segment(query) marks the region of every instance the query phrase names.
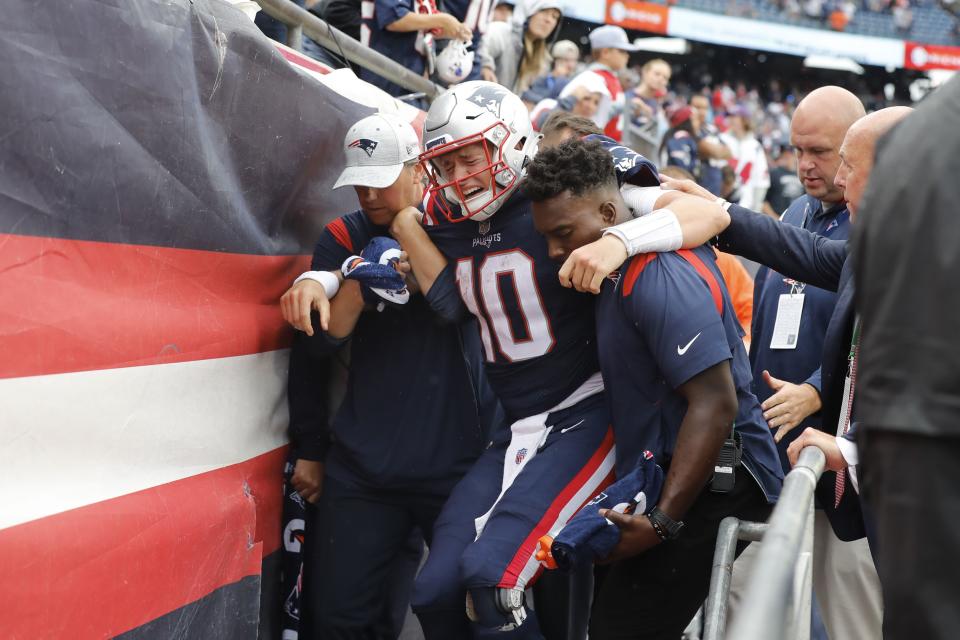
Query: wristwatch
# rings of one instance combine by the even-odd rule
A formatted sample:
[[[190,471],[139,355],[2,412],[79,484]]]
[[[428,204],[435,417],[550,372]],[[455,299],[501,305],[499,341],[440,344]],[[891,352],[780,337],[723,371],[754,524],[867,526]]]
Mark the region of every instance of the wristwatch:
[[[664,513],[659,508],[655,507],[647,514],[648,521],[650,521],[657,535],[664,541],[674,540],[679,537],[680,533],[684,526],[682,521],[675,521]]]

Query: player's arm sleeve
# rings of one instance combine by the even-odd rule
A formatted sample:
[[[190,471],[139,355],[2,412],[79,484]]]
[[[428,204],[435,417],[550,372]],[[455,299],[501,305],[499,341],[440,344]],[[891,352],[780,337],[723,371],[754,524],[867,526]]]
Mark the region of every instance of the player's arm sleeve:
[[[408,0],[376,0],[375,5],[375,13],[377,25],[381,30],[385,29],[391,24],[402,18],[413,11],[412,3]]]
[[[359,229],[354,228],[351,219],[345,216],[337,219],[326,225],[315,247],[310,268],[315,271],[338,271],[345,260],[352,255],[358,254],[362,249],[366,239]],[[297,335],[303,342],[303,349],[312,357],[321,358],[336,352],[350,337],[335,338],[320,328],[318,314],[314,311],[311,315],[314,328],[314,336]]]
[[[847,243],[843,240],[831,240],[790,224],[783,224],[763,214],[754,212],[738,205],[731,205],[728,210],[731,225],[718,237],[718,248],[723,251],[736,254],[765,265],[787,276],[827,290],[836,291],[839,285],[840,274],[847,256]]]
[[[710,367],[732,358],[723,323],[708,285],[692,267],[675,254],[663,254],[649,264],[637,280],[627,301],[627,311],[647,345],[668,385],[674,390]]]
[[[816,389],[818,394],[822,394],[821,372],[821,368],[819,367],[803,382],[810,385]]]
[[[468,311],[462,300],[456,280],[453,264],[448,263],[436,278],[433,285],[425,294],[425,298],[428,304],[435,313],[441,323],[453,323],[460,322],[468,316]]]
[[[361,239],[351,232],[350,228],[345,218],[339,218],[325,226],[315,246],[311,262],[311,270],[318,271],[337,271],[348,257],[357,254],[362,250]]]
[[[312,460],[323,460],[329,445],[329,432],[328,428],[329,410],[326,389],[329,382],[329,359],[313,357],[306,346],[305,335],[297,331],[291,351],[288,373],[288,382],[287,393],[290,419],[288,430],[293,458]]]

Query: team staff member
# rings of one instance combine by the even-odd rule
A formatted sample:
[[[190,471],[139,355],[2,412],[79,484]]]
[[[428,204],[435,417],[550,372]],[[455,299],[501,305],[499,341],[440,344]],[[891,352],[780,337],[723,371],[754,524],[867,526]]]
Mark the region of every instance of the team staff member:
[[[599,586],[591,615],[590,638],[678,638],[706,596],[719,521],[728,516],[765,521],[779,492],[782,475],[771,435],[764,423],[757,400],[749,391],[750,373],[741,329],[711,248],[704,246],[688,252],[640,255],[627,262],[604,283],[597,306],[597,332],[599,356],[617,441],[617,472],[621,477],[634,468],[646,450],[668,471],[660,501],[649,516],[626,516],[610,512],[605,515],[621,528],[622,538],[610,558],[615,561]],[[569,252],[600,237],[604,227],[630,220],[632,215],[622,197],[608,152],[596,141],[571,140],[540,153],[529,167],[524,188],[532,202],[535,228],[546,237],[550,258],[563,262]],[[742,455],[743,464],[732,462],[728,471],[710,482],[725,440],[732,455]]]
[[[774,430],[784,471],[791,469],[785,450],[804,428],[820,424],[821,361],[824,337],[837,300],[837,293],[786,276],[762,265],[756,276],[753,328],[755,339],[749,352],[753,376],[752,390],[759,399],[770,428]],[[849,214],[842,189],[832,183],[840,164],[839,150],[850,125],[865,114],[861,101],[852,93],[839,87],[827,86],[814,90],[799,103],[791,123],[791,144],[798,154],[797,172],[806,194],[793,201],[781,217],[781,223],[793,225],[835,240],[847,240],[850,228]],[[881,620],[876,575],[866,541],[844,542],[837,538],[822,510],[816,510],[814,531],[813,584],[824,626],[831,637],[870,639],[879,636]],[[851,616],[847,602],[858,602],[859,616]]]
[[[356,280],[346,279],[333,296],[338,278],[333,273],[352,255],[359,253],[373,238],[385,235],[397,210],[420,202],[423,194],[417,135],[409,124],[393,116],[379,114],[362,119],[349,130],[343,147],[348,163],[335,186],[354,185],[362,208],[327,225],[317,244],[313,259],[314,276],[332,289],[328,294],[320,283],[308,279],[298,283],[281,300],[286,320],[313,335],[300,337],[294,349],[304,346],[319,355],[331,354],[350,340],[351,362],[345,397],[332,423],[328,438],[313,439],[322,450],[324,476],[316,509],[307,525],[302,615],[303,637],[311,638],[364,638],[397,635],[380,625],[390,571],[398,554],[402,554],[413,529],[418,527],[430,545],[434,523],[451,489],[479,455],[486,438],[484,421],[492,404],[483,376],[475,330],[454,324],[439,327],[422,295],[412,295],[403,308],[370,309]],[[304,361],[294,352],[289,385],[301,392],[290,396],[292,420],[298,421],[322,400],[321,388],[303,388],[300,378],[311,374],[297,366]],[[322,331],[315,331],[310,322],[310,308],[333,297],[321,319]]]

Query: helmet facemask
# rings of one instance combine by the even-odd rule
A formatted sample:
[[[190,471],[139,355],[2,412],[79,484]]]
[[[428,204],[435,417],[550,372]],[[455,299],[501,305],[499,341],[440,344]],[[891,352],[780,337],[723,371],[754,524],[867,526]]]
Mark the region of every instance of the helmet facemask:
[[[520,178],[505,160],[504,148],[510,139],[508,127],[501,121],[497,121],[479,133],[433,147],[421,155],[421,162],[430,180],[432,193],[443,192],[445,198],[436,198],[438,208],[450,222],[459,222],[469,219],[480,221],[487,219],[502,203],[496,201],[508,198]],[[456,152],[466,147],[480,142],[484,160],[479,168],[459,178],[449,179],[438,165],[437,159],[447,154]],[[470,194],[463,184],[485,173],[490,176],[489,185],[486,189]],[[448,205],[459,205],[455,208]]]
[[[527,108],[519,98],[500,85],[483,81],[469,81],[456,85],[436,98],[428,111],[423,133],[425,152],[420,156],[432,182],[431,192],[438,196],[441,191],[445,197],[435,199],[445,217],[454,222],[470,219],[480,222],[490,218],[509,198],[519,185],[526,165],[536,152],[539,136],[533,132]],[[437,160],[447,153],[459,153],[464,147],[483,142],[483,160],[474,163],[470,154],[469,175],[454,179],[437,168],[443,164]],[[479,175],[486,186],[485,190],[474,194],[477,185],[464,182],[476,183]]]

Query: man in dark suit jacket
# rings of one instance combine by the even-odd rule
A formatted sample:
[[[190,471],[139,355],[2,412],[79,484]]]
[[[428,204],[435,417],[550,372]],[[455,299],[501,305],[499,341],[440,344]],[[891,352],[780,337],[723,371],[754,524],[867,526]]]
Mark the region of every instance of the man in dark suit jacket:
[[[960,625],[960,581],[956,575],[960,557],[960,415],[960,305],[956,294],[960,271],[960,239],[957,212],[960,193],[960,82],[958,76],[924,100],[913,116],[880,142],[877,162],[864,202],[864,216],[854,236],[858,307],[864,326],[858,388],[863,495],[876,524],[879,547],[878,569],[884,585],[884,639],[956,639]]]

